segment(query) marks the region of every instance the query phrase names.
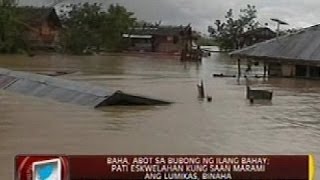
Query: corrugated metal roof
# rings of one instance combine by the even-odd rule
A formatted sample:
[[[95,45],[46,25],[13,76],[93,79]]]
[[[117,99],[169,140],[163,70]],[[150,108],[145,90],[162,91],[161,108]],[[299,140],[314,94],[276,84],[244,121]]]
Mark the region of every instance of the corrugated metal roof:
[[[34,96],[44,98],[49,98],[60,102],[76,104],[79,105],[97,107],[107,105],[145,105],[168,104],[168,102],[147,98],[145,97],[129,95],[121,92],[122,91],[114,91],[106,89],[101,87],[93,86],[87,83],[83,82],[77,82],[69,80],[56,78],[48,76],[41,75],[24,72],[12,71],[5,69],[0,68],[0,89],[21,94],[26,95]]]
[[[152,35],[136,35],[130,34],[132,35],[127,34],[123,34],[122,37],[126,38],[130,38],[145,39],[151,39],[152,37]]]
[[[320,62],[320,25],[316,25],[311,27],[304,29],[296,33],[284,36],[279,37],[247,47],[243,49],[237,50],[230,53],[231,57],[247,57],[271,59],[286,60],[296,60],[307,61]]]
[[[191,29],[191,27],[187,26],[161,26],[157,27],[148,27],[134,28],[129,31],[131,32],[126,34],[143,35],[176,35],[180,35],[185,32],[189,29]]]

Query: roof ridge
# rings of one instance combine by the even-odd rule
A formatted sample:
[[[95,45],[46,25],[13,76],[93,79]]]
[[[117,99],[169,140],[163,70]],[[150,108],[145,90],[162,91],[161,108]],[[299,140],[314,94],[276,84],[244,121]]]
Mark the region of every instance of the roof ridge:
[[[304,28],[296,32],[292,33],[282,36],[274,38],[269,40],[246,47],[242,49],[236,50],[228,54],[234,57],[245,57],[262,58],[266,58],[266,57],[270,58],[283,59],[300,60],[313,61],[320,61],[320,24]]]
[[[260,45],[270,43],[274,41],[278,41],[289,37],[291,36],[300,35],[300,34],[310,30],[312,30],[316,28],[320,28],[320,24],[317,24],[312,26],[304,28],[303,28],[297,31],[298,32],[293,32],[285,35],[279,36],[276,37],[259,43],[254,44],[250,46],[248,46],[244,48],[233,51],[230,53],[229,54],[229,55],[233,55],[237,53],[238,52],[250,49]]]

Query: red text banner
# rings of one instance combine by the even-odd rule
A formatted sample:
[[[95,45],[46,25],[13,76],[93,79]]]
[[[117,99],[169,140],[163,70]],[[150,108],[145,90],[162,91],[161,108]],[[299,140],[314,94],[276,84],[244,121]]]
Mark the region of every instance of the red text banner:
[[[16,180],[33,180],[37,179],[68,180],[96,180],[119,179],[216,179],[253,180],[315,180],[315,164],[313,156],[280,156],[236,155],[230,156],[218,155],[151,155],[92,155],[48,155],[44,156],[24,155],[20,155],[16,157]]]
[[[292,179],[299,180],[309,180],[309,160],[308,156],[70,156],[70,175],[71,179],[119,179],[243,179],[265,180],[269,179],[278,180]]]

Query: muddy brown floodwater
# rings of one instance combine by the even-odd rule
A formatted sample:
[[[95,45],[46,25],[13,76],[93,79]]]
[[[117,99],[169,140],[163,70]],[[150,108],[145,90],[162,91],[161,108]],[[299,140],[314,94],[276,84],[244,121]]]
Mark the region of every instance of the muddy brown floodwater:
[[[283,79],[255,80],[253,84],[274,90],[274,98],[272,103],[260,103],[253,105],[246,101],[244,81],[238,84],[235,78],[213,78],[211,73],[236,74],[237,68],[236,63],[223,54],[212,54],[212,57],[204,58],[201,64],[193,63],[185,63],[172,59],[163,57],[93,56],[88,57],[66,56],[36,56],[31,58],[23,56],[0,56],[0,67],[34,72],[59,70],[76,71],[76,73],[60,77],[80,81],[85,81],[108,88],[117,89],[176,102],[170,106],[152,107],[108,107],[98,110],[31,97],[0,91],[0,179],[13,179],[14,171],[14,155],[21,153],[39,153],[43,154],[54,153],[77,154],[308,154],[313,153],[319,161],[320,151],[320,81],[316,81],[297,79]],[[207,94],[213,97],[212,103],[198,101],[196,85],[200,79],[204,79]]]

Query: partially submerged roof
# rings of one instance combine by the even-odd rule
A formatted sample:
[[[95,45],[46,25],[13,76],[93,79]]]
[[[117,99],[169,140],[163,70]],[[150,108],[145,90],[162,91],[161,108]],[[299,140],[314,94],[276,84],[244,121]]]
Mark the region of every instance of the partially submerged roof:
[[[260,59],[267,59],[272,60],[270,59],[283,60],[290,60],[297,61],[295,60],[305,61],[320,62],[320,25],[316,25],[311,27],[303,29],[299,32],[279,37],[250,46],[243,49],[237,50],[230,53],[231,57],[242,57]]]
[[[82,82],[78,82],[41,75],[24,72],[13,71],[5,69],[0,68],[0,89],[8,91],[37,97],[42,98],[47,98],[55,100],[59,102],[76,104],[86,106],[96,107],[112,105],[154,105],[169,104],[169,102],[138,96],[127,94],[120,91],[116,91],[108,90],[104,88],[95,86]]]

